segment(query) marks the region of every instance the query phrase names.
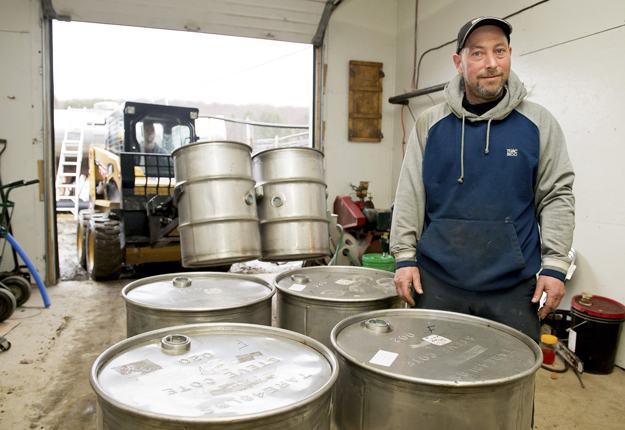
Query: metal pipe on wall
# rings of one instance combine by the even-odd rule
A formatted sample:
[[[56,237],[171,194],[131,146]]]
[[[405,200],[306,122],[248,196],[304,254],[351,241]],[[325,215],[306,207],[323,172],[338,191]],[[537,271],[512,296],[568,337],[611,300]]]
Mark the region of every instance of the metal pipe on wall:
[[[390,97],[388,101],[392,104],[399,104],[406,105],[409,103],[409,99],[427,94],[444,90],[447,83],[437,85],[421,89],[401,95]]]

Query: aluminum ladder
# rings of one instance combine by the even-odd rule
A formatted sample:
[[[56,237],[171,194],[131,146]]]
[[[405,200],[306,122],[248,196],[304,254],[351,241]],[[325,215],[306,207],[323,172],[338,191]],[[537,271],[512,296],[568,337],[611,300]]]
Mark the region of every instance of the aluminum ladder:
[[[81,114],[73,115],[70,107],[68,107],[68,117],[61,148],[59,163],[55,182],[56,190],[57,211],[64,211],[71,212],[77,219],[80,201],[79,196],[81,164],[82,163],[84,138],[86,125],[86,109],[84,106]],[[72,205],[59,205],[58,202],[71,201]]]

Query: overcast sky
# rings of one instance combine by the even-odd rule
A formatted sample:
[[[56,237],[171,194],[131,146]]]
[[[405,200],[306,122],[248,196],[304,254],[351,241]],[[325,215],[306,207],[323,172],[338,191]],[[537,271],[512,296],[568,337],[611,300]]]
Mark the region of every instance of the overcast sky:
[[[281,106],[310,106],[312,99],[313,50],[311,45],[225,36],[86,23],[53,21],[54,91],[57,99],[93,98],[130,100],[143,97],[157,103],[164,103],[167,98],[238,104],[259,103]]]

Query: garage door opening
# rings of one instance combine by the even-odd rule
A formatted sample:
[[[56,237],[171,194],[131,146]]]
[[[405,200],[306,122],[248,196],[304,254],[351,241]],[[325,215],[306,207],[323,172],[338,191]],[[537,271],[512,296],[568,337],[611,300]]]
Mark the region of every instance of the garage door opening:
[[[78,210],[88,208],[93,201],[94,188],[87,179],[89,174],[88,152],[91,146],[103,148],[117,130],[111,130],[111,116],[127,107],[126,102],[190,108],[197,110],[197,118],[189,118],[200,140],[231,140],[243,142],[251,146],[254,152],[277,146],[312,146],[311,134],[313,95],[313,46],[305,44],[143,28],[72,22],[55,22],[53,28],[53,45],[57,216],[60,272],[61,280],[86,278],[85,265],[89,264],[85,257],[89,245],[77,239]],[[141,148],[148,136],[167,152],[190,140],[189,125],[166,113],[147,117],[132,126],[133,138]],[[106,175],[106,166],[93,165],[103,169]],[[72,157],[72,150],[80,154]]]

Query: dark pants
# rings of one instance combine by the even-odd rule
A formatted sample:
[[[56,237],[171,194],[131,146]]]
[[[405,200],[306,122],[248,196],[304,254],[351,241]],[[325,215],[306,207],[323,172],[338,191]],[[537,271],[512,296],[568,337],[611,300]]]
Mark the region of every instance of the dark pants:
[[[504,324],[520,331],[539,343],[540,339],[540,320],[537,315],[539,304],[530,303],[536,289],[536,277],[531,278],[507,289],[482,292],[469,291],[454,287],[438,279],[424,269],[420,268],[421,281],[424,293],[419,296],[413,289],[411,294],[416,304],[415,308],[441,310],[467,314],[485,318]]]
[[[440,310],[467,314],[489,319],[504,324],[520,331],[528,336],[538,343],[540,342],[540,320],[537,314],[539,307],[539,303],[533,304],[531,300],[534,294],[537,281],[535,276],[507,289],[483,292],[469,291],[454,287],[440,280],[420,267],[419,269],[423,291],[423,295],[418,295],[413,288],[411,294],[416,304],[414,308]],[[534,413],[533,411],[531,427],[534,428]]]

